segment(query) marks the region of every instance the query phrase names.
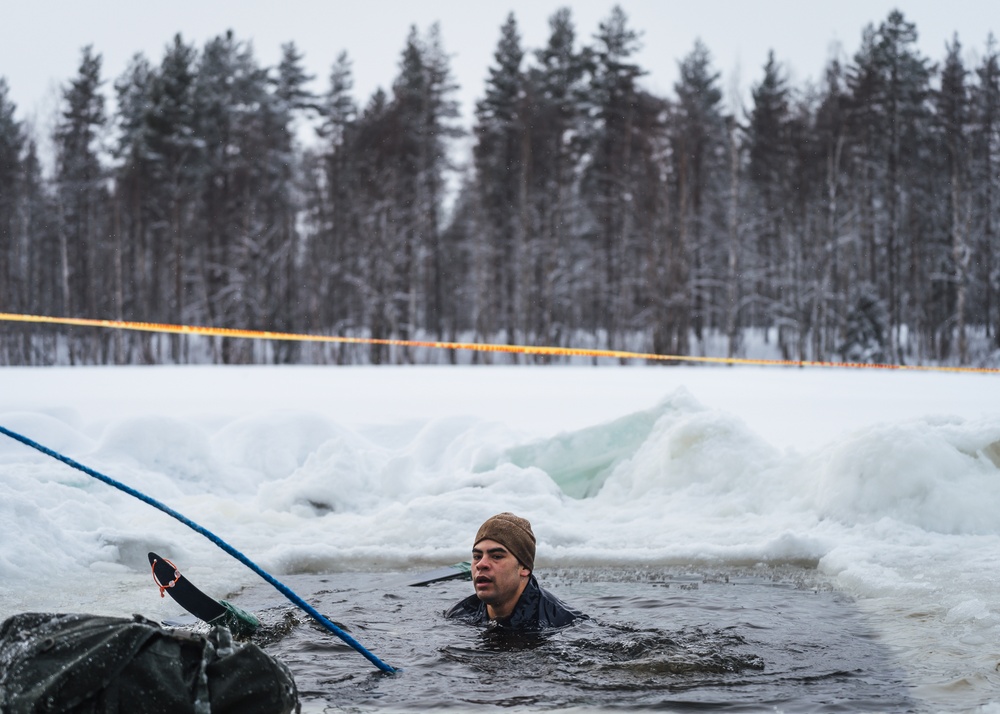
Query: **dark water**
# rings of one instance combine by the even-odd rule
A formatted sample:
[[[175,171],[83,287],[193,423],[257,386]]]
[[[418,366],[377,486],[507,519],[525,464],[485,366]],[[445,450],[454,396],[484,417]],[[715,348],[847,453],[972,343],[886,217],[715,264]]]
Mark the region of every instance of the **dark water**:
[[[605,710],[648,709],[679,711],[889,712],[917,710],[902,675],[848,598],[823,586],[812,570],[791,567],[692,571],[688,569],[585,569],[538,572],[540,583],[593,619],[547,635],[496,640],[477,627],[443,618],[442,611],[472,591],[469,581],[454,581],[421,588],[406,587],[407,573],[344,573],[287,577],[288,586],[346,629],[380,659],[404,671],[395,675],[383,675],[359,654],[286,603],[266,584],[239,595],[240,604],[256,608],[267,628],[258,642],[288,665],[296,678],[304,712],[508,708]]]

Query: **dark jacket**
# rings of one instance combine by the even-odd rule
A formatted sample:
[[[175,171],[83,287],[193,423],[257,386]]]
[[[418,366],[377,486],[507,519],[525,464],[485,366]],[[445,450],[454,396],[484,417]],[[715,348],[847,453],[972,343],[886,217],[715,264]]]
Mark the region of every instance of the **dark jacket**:
[[[552,627],[560,627],[570,624],[579,618],[586,619],[586,615],[569,607],[552,594],[539,586],[535,577],[531,575],[528,583],[509,617],[491,621],[485,604],[474,594],[458,603],[444,614],[449,618],[462,618],[474,624],[490,624],[495,627],[514,630],[536,630]]]

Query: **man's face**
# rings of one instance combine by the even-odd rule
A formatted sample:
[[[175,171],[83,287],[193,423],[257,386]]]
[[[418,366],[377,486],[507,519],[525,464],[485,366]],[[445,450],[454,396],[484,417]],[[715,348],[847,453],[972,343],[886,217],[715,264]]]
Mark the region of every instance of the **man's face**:
[[[501,544],[485,538],[474,546],[472,556],[472,573],[475,591],[480,600],[486,603],[490,617],[505,617],[511,613],[530,575],[530,571],[521,566],[517,559]]]

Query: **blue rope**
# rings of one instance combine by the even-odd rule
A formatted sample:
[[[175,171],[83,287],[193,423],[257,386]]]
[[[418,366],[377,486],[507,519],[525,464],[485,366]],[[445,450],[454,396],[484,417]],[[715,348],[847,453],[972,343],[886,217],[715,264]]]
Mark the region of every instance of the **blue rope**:
[[[16,440],[126,493],[150,505],[171,516],[207,538],[227,553],[245,565],[273,586],[289,600],[308,614],[320,624],[356,650],[383,672],[394,673],[398,670],[380,660],[352,637],[315,609],[289,588],[258,566],[246,556],[231,546],[213,533],[160,502],[124,484],[85,466],[28,438],[0,426],[0,432]]]

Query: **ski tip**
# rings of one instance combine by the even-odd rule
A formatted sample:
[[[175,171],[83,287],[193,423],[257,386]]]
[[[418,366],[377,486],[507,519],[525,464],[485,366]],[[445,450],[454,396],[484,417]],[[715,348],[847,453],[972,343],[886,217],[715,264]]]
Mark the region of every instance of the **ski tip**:
[[[471,563],[464,561],[423,573],[407,584],[412,587],[421,587],[440,582],[460,579],[471,580]]]
[[[147,555],[150,566],[154,566],[158,563],[161,564],[165,564],[172,569],[176,569],[176,566],[168,559],[154,552],[150,551]]]

